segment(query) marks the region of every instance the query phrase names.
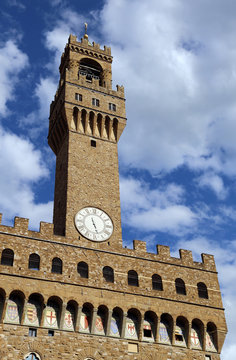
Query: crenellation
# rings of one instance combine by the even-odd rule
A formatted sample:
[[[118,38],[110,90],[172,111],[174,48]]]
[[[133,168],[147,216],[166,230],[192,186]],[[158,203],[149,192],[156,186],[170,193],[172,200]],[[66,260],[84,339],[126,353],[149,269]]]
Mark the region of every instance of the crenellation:
[[[14,220],[14,228],[15,232],[20,234],[24,234],[28,233],[29,219],[27,218],[15,217]]]
[[[181,249],[180,248],[179,252],[182,264],[189,266],[193,266],[193,260],[192,251]]]
[[[146,243],[145,241],[135,240],[133,240],[133,249],[137,252],[141,254],[145,254],[145,255],[147,254]]]
[[[170,259],[170,248],[169,246],[161,245],[157,244],[159,245],[156,245],[158,258],[160,258],[164,261],[169,261]]]
[[[213,255],[209,255],[209,254],[202,253],[201,255],[202,259],[202,263],[203,263],[205,268],[212,271],[216,271],[216,267],[214,257]]]

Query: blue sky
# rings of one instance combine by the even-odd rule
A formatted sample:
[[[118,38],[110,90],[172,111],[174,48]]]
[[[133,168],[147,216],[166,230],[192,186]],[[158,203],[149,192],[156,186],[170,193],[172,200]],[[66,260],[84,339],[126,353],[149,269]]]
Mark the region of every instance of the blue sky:
[[[3,223],[12,224],[15,215],[29,218],[31,229],[38,229],[40,221],[52,221],[55,158],[47,143],[49,105],[53,98],[59,78],[58,68],[61,55],[70,33],[75,34],[80,39],[83,35],[85,20],[88,24],[89,39],[112,47],[113,63],[113,85],[125,85],[128,124],[119,142],[120,179],[124,244],[130,246],[133,239],[146,240],[149,251],[154,251],[156,243],[170,245],[173,256],[177,254],[179,248],[192,249],[195,260],[199,260],[201,251],[215,255],[228,320],[229,332],[222,356],[223,360],[231,359],[236,352],[235,338],[236,334],[236,232],[236,143],[235,139],[236,121],[236,24],[235,20],[236,4],[234,0],[213,0],[200,0],[193,2],[181,0],[109,0],[103,1],[25,0],[2,0],[0,10],[0,163],[1,170],[0,187],[0,210],[3,214]]]

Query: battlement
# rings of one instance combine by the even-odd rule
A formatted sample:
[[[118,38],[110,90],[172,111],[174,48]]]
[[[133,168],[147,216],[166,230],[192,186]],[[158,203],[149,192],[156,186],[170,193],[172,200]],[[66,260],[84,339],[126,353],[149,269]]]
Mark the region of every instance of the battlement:
[[[70,34],[68,41],[68,45],[69,44],[72,46],[82,47],[87,48],[94,51],[99,52],[110,57],[111,57],[111,48],[104,45],[104,48],[102,49],[100,48],[100,44],[94,42],[91,44],[88,39],[88,38],[85,37],[81,38],[81,42],[77,41],[77,36]],[[111,60],[112,62],[112,57]]]
[[[216,272],[216,268],[214,258],[214,256],[209,254],[201,254],[202,262],[198,262],[194,261],[192,256],[192,252],[188,250],[180,249],[179,252],[180,257],[178,258],[171,256],[170,251],[170,247],[163,245],[156,245],[157,250],[156,254],[147,252],[146,246],[146,242],[138,240],[133,240],[133,249],[124,248],[119,252],[123,255],[146,259],[154,262],[157,261],[167,263],[171,265],[183,266],[200,270],[204,270],[209,271]],[[1,224],[2,214],[0,214],[0,232],[5,233],[9,235],[21,236],[25,236],[31,238],[50,241],[65,244],[67,243],[66,238],[62,236],[54,235],[54,225],[50,223],[40,222],[40,227],[39,232],[30,230],[28,229],[29,219],[25,218],[15,217],[13,227]]]

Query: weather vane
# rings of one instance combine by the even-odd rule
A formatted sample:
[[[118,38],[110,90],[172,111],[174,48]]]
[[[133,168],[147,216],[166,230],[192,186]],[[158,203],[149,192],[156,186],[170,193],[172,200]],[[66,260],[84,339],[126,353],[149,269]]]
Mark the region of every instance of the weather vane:
[[[88,24],[86,23],[84,23],[85,27],[85,34],[87,34],[87,30]]]

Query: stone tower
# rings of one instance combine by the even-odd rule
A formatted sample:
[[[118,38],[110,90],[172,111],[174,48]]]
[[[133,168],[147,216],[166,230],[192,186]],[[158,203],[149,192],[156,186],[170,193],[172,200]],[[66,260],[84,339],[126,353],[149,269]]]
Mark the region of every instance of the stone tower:
[[[86,33],[79,43],[71,34],[61,59],[59,87],[51,105],[48,141],[56,156],[56,169],[53,224],[41,223],[39,232],[28,230],[28,219],[15,217],[14,227],[0,226],[0,359],[33,360],[53,359],[94,360],[128,359],[139,360],[219,360],[227,329],[214,259],[212,255],[202,254],[202,262],[194,262],[190,250],[180,250],[180,258],[171,257],[169,247],[158,245],[156,254],[146,252],[146,242],[135,240],[132,249],[123,248],[121,231],[117,143],[126,123],[124,89],[118,85],[116,91],[112,90],[111,60],[111,48],[100,49],[99,44],[91,44]]]

